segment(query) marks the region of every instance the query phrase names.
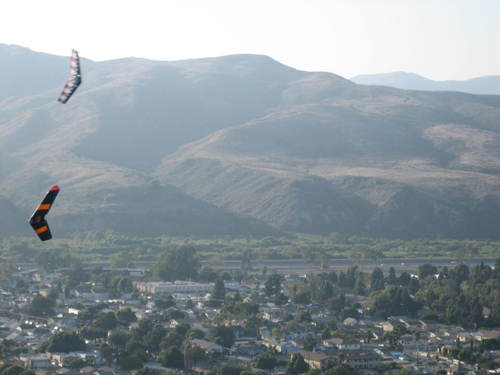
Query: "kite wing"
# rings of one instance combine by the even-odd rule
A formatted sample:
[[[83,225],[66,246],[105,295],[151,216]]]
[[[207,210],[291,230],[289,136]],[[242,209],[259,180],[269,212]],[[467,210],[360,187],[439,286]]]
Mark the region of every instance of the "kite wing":
[[[30,218],[29,221],[30,224],[38,236],[42,241],[50,240],[52,237],[48,224],[45,219],[45,217],[49,211],[59,192],[60,188],[56,185],[51,187],[40,204]]]
[[[71,62],[70,69],[70,75],[68,80],[64,87],[62,92],[57,100],[63,104],[67,102],[79,86],[81,83],[81,78],[80,61],[77,50],[72,50]]]

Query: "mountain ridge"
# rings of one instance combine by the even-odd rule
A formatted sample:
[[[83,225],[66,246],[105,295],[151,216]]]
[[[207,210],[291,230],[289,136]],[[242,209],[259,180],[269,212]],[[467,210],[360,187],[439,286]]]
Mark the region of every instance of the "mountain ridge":
[[[390,73],[370,74],[363,74],[352,77],[350,80],[358,84],[371,85],[378,85],[410,90],[439,91],[455,91],[479,95],[500,95],[500,75],[493,75],[477,77],[464,80],[448,80],[438,81],[432,80],[414,73],[406,72],[388,72]]]

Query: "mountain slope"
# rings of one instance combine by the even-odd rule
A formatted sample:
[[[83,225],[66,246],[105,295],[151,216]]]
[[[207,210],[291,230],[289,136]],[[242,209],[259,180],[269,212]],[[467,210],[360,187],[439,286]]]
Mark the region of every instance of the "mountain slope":
[[[171,62],[152,61],[134,58],[101,62],[83,61],[83,84],[66,106],[55,101],[62,84],[45,68],[56,60],[64,82],[68,59],[3,45],[0,49],[0,59],[11,61],[7,67],[16,73],[15,59],[34,55],[41,61],[34,70],[43,77],[38,85],[5,85],[0,101],[0,188],[20,212],[28,215],[49,186],[56,183],[64,188],[50,218],[62,236],[81,230],[111,230],[132,234],[269,234],[273,229],[320,233],[340,232],[352,234],[411,238],[439,236],[497,238],[500,219],[500,97],[450,93],[406,91],[393,88],[358,85],[335,74],[297,71],[265,56],[239,55]],[[20,63],[19,78],[27,67]]]
[[[342,232],[370,235],[409,238],[438,235],[457,237],[498,237],[500,199],[500,144],[498,120],[500,98],[492,97],[482,98],[463,94],[403,92],[393,89],[350,87],[336,97],[331,96],[321,104],[303,105],[285,109],[242,125],[224,129],[202,140],[183,147],[179,152],[166,158],[158,172],[165,182],[174,184],[202,199],[208,200],[231,211],[249,214],[283,229],[321,233]]]

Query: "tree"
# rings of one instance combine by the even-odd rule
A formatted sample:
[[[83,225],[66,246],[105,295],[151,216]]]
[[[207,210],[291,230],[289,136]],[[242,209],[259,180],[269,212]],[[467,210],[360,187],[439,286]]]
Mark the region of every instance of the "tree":
[[[116,314],[116,316],[119,322],[123,324],[128,325],[138,320],[135,314],[131,309],[127,307],[128,308],[120,309]]]
[[[217,307],[221,306],[225,299],[225,293],[226,295],[224,280],[221,278],[219,278],[215,281],[213,290],[209,302],[210,306]]]
[[[128,267],[128,266],[133,259],[133,253],[121,251],[121,252],[116,253],[111,255],[110,259],[112,267],[123,268]]]
[[[276,358],[272,355],[269,353],[263,353],[263,354],[256,355],[252,361],[254,367],[261,369],[267,370],[271,370],[275,367],[277,366],[278,362]]]
[[[207,354],[204,349],[196,345],[192,346],[191,344],[186,350],[186,364],[187,362],[187,357],[191,361],[195,363],[204,360],[208,359]]]
[[[469,279],[469,268],[466,264],[461,264],[452,269],[450,273],[450,278],[454,280],[457,284],[461,284],[464,280],[465,281]]]
[[[43,317],[53,316],[54,314],[55,301],[51,298],[46,297],[39,295],[34,297],[27,309],[27,313],[31,315]]]
[[[418,269],[419,273],[419,279],[422,280],[423,280],[429,276],[431,276],[437,274],[437,267],[429,263],[424,263],[426,264],[419,265]]]
[[[287,374],[295,375],[302,374],[308,371],[309,370],[309,366],[305,361],[301,354],[297,353],[293,354],[291,359],[286,369]]]
[[[325,371],[325,375],[356,375],[357,373],[355,370],[348,366],[340,365],[329,369]]]
[[[311,291],[312,297],[315,301],[322,303],[335,294],[335,292],[331,282],[327,278],[327,274],[325,273],[320,275],[312,277],[309,283]]]
[[[104,343],[99,347],[99,351],[103,359],[105,360],[108,365],[111,365],[113,361],[113,351],[112,349],[109,345]]]
[[[15,271],[16,273],[16,268],[14,264],[10,262],[6,261],[2,261],[0,264],[0,280],[5,280],[9,278]]]
[[[215,270],[212,268],[205,265],[204,265],[201,269],[199,273],[199,280],[203,282],[213,282],[219,277],[219,273]]]
[[[82,368],[89,365],[89,362],[81,358],[77,358],[70,360],[70,362],[66,365],[64,366],[70,369],[77,369]]]
[[[243,368],[237,365],[231,364],[223,364],[219,369],[218,374],[221,375],[241,375],[242,371],[243,373]]]
[[[80,331],[80,335],[84,338],[90,340],[95,340],[97,339],[106,337],[107,333],[107,331],[97,327],[91,326],[86,326],[88,327],[83,327]]]
[[[346,300],[345,295],[341,295],[339,296],[333,297],[328,300],[325,305],[326,309],[330,311],[338,313],[344,309],[344,308],[347,304]]]
[[[153,271],[155,277],[164,281],[187,280],[196,279],[200,268],[200,262],[197,256],[197,250],[192,246],[188,245],[184,245],[166,253],[159,262],[154,266]]]
[[[308,323],[312,322],[312,317],[310,311],[306,310],[308,309],[303,309],[298,312],[295,317],[295,320],[300,323],[308,322]]]
[[[382,290],[385,288],[385,284],[384,277],[382,270],[380,268],[376,267],[372,272],[370,282],[370,290],[371,292],[375,291]]]
[[[145,344],[150,352],[155,353],[159,352],[161,343],[163,339],[167,334],[168,331],[162,326],[156,323],[149,331],[145,336],[142,336]]]
[[[184,338],[184,337],[177,332],[173,331],[164,336],[160,343],[160,348],[165,349],[167,349],[172,346],[181,346],[183,342]]]
[[[316,345],[316,340],[312,334],[310,333],[308,333],[304,339],[303,345],[305,350],[312,351],[313,351]]]
[[[331,337],[331,332],[329,328],[324,328],[321,334],[321,339],[326,340],[326,339],[330,339],[332,336]]]
[[[375,316],[386,317],[390,315],[402,315],[413,316],[420,306],[410,295],[407,288],[399,286],[390,286],[384,290],[378,291],[372,294],[370,299],[371,307],[371,311]]]
[[[181,310],[173,308],[171,308],[167,310],[165,314],[165,319],[167,320],[178,319],[182,319],[185,317],[185,313]]]
[[[405,286],[409,285],[410,282],[412,278],[410,274],[407,272],[405,271],[401,273],[398,280],[400,285]]]
[[[194,329],[192,328],[187,332],[186,337],[191,340],[194,339],[203,339],[205,336],[205,332],[199,329]]]
[[[118,321],[114,312],[107,312],[105,313],[101,313],[97,318],[94,324],[94,326],[103,330],[109,331],[117,327],[118,323]]]
[[[142,368],[136,372],[136,375],[158,375],[158,371],[150,368],[148,367],[144,367]]]
[[[161,351],[159,355],[159,361],[162,365],[166,367],[171,368],[184,369],[184,356],[181,352],[177,346],[172,346],[167,349]]]
[[[116,275],[110,279],[108,283],[108,287],[110,287],[114,292],[118,294],[123,293],[131,293],[133,290],[133,286],[132,279],[128,276]]]
[[[415,278],[411,278],[409,283],[408,284],[408,289],[411,294],[413,294],[417,293],[420,288],[420,284],[419,280]]]
[[[25,370],[23,367],[16,365],[12,365],[8,364],[6,368],[1,371],[1,375],[19,375]]]
[[[228,348],[232,346],[234,343],[234,333],[231,327],[223,326],[215,326],[217,327],[212,327],[210,330],[210,336],[213,341],[217,344],[221,345]]]
[[[354,291],[355,294],[360,295],[366,295],[366,287],[361,277],[358,277],[356,280],[353,291]]]
[[[112,331],[109,335],[108,341],[112,346],[121,350],[125,348],[127,341],[131,338],[131,334],[127,332],[121,331]]]
[[[275,296],[274,303],[279,306],[285,305],[288,302],[289,298],[284,294],[280,292]]]
[[[144,362],[140,356],[135,353],[130,353],[126,352],[121,354],[117,361],[119,367],[124,370],[130,370],[142,368]]]
[[[282,291],[281,290],[281,285],[284,279],[285,278],[281,275],[277,274],[273,274],[268,277],[268,278],[265,283],[265,294],[269,297],[277,294]]]
[[[79,317],[80,320],[89,322],[97,318],[99,312],[108,306],[107,305],[106,303],[99,303],[97,304],[84,309],[80,312]]]
[[[172,295],[167,295],[155,300],[154,302],[157,308],[162,309],[167,309],[176,305],[174,298],[173,299]]]
[[[308,291],[303,291],[296,294],[292,297],[293,302],[297,304],[301,304],[306,305],[311,303],[311,293]]]
[[[252,260],[254,257],[252,250],[247,249],[243,251],[241,259],[241,269],[245,276],[252,268]]]
[[[397,279],[396,272],[394,267],[390,267],[388,276],[386,282],[390,285],[396,285],[398,281]]]
[[[77,333],[64,331],[56,334],[50,337],[48,341],[45,345],[46,351],[54,353],[55,352],[61,352],[66,353],[74,351],[81,351],[86,349],[86,345],[84,341]]]

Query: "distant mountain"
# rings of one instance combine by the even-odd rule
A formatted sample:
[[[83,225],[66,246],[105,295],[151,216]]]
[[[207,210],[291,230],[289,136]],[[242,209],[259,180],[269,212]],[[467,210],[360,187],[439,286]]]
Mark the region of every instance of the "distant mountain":
[[[390,72],[392,73],[359,75],[351,78],[352,81],[358,84],[386,86],[410,90],[445,91],[454,91],[474,94],[487,95],[500,95],[500,76],[485,76],[461,81],[457,80],[436,81],[431,80],[413,73],[399,72]]]
[[[281,231],[316,233],[339,233],[399,238],[433,237],[478,238],[500,238],[500,96],[478,96],[454,92],[407,91],[388,87],[359,85],[330,73],[304,72],[288,67],[266,56],[238,55],[169,62],[129,58],[102,62],[82,61],[83,84],[66,106],[55,102],[68,71],[69,58],[37,53],[21,47],[0,45],[0,60],[11,75],[19,78],[0,89],[0,190],[12,207],[0,211],[0,222],[15,214],[27,218],[49,185],[58,184],[63,188],[49,219],[56,235],[65,235],[84,230],[109,230],[132,235],[207,235],[212,234],[267,235]],[[33,87],[25,77],[39,80]],[[23,233],[30,233],[23,220]],[[8,74],[0,68],[0,78]]]

